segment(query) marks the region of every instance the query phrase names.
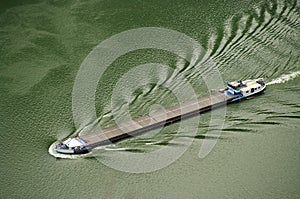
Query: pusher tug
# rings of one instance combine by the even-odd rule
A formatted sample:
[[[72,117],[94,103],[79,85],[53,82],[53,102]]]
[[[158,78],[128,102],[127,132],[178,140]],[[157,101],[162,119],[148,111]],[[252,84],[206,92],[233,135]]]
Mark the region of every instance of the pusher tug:
[[[265,90],[266,84],[262,78],[249,80],[242,81],[242,80],[230,82],[226,82],[227,89],[222,89],[216,92],[212,92],[210,96],[202,97],[198,99],[183,103],[183,104],[170,107],[166,109],[151,113],[151,116],[148,114],[136,119],[121,123],[121,124],[109,127],[96,132],[68,139],[56,145],[55,150],[60,153],[69,154],[82,154],[87,153],[91,150],[96,147],[110,144],[132,136],[137,135],[156,128],[164,126],[188,117],[231,103],[236,102],[261,93]]]

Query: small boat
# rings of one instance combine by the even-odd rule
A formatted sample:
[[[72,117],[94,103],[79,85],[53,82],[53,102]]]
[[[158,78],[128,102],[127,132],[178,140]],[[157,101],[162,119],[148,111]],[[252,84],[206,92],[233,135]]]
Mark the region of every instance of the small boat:
[[[213,93],[212,96],[219,96],[222,100],[218,102],[223,105],[240,101],[242,100],[261,93],[265,90],[266,84],[262,78],[258,78],[260,79],[248,80],[242,81],[242,80],[230,82],[226,82],[227,88],[218,91],[216,90],[210,91]],[[126,138],[128,134],[133,133],[130,131],[126,132],[122,132],[115,138],[112,136],[116,136],[114,131],[110,130],[106,130],[108,134],[103,133],[105,129],[98,135],[97,133],[96,137],[104,137],[104,139],[100,139],[101,141],[95,143],[94,144],[95,140],[86,139],[86,140],[80,137],[70,138],[56,145],[55,150],[60,153],[69,154],[82,154],[87,153],[93,148],[97,146],[109,144],[116,140],[120,140]],[[168,124],[172,124],[174,119],[177,120],[185,115],[180,115],[175,118],[174,117],[170,117],[160,122],[160,123],[150,116],[146,115],[157,122],[157,125],[150,124],[142,127],[136,130],[144,131],[149,130],[162,125]],[[209,103],[206,107],[201,110],[197,109],[191,109],[191,112],[184,113],[186,115],[197,112],[197,113],[212,109],[211,108],[214,104]],[[111,128],[117,130],[115,131],[120,131],[120,128],[117,126],[107,128],[107,129]],[[169,111],[179,110],[171,107],[170,106]],[[210,97],[206,97],[206,100],[210,100]],[[140,119],[137,117],[136,121]],[[111,133],[112,137],[109,138]],[[201,101],[200,98],[198,103]]]
[[[265,90],[266,86],[266,84],[263,79],[264,78],[258,78],[260,79],[248,80],[242,81],[242,80],[230,82],[226,82],[226,84],[227,88],[222,91],[228,96],[234,96],[234,97],[230,102],[240,101],[241,100],[261,93]]]

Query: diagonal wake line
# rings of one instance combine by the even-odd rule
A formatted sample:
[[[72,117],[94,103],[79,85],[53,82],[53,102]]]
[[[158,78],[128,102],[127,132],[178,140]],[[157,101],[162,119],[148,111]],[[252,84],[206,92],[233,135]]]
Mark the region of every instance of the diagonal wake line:
[[[267,83],[267,85],[271,85],[276,84],[284,83],[288,81],[296,78],[296,77],[300,75],[300,71],[294,71],[296,72],[292,72],[288,74],[284,74],[277,78],[272,80],[272,81]]]

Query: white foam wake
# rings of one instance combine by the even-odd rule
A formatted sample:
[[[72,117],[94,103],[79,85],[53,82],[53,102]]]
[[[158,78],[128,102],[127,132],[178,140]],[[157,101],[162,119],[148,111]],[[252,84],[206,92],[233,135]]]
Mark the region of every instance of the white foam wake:
[[[293,72],[289,74],[286,74],[282,75],[278,78],[274,79],[270,82],[267,83],[267,85],[277,84],[282,83],[284,83],[295,78],[300,75],[300,71],[295,71],[297,72]]]

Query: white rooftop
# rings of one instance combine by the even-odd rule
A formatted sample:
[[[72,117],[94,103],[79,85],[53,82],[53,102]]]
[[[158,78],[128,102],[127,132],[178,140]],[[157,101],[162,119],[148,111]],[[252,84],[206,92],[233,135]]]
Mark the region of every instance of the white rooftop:
[[[69,138],[62,143],[66,145],[70,148],[80,146],[86,145],[85,144],[85,142],[79,138]]]

